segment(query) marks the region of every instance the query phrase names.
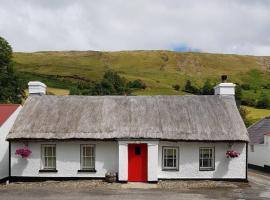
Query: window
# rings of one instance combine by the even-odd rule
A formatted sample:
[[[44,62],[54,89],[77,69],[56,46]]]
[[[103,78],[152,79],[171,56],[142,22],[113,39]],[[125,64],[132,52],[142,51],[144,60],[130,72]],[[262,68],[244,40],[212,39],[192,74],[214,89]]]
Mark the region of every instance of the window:
[[[81,170],[94,170],[95,168],[95,146],[93,145],[81,145]]]
[[[49,145],[42,145],[42,157],[43,169],[50,170],[55,170],[56,168],[56,145],[51,145],[51,144]]]
[[[166,170],[178,170],[178,147],[163,147],[163,169]]]
[[[254,145],[250,145],[251,152],[254,152]]]
[[[202,147],[204,148],[200,148],[199,159],[199,168],[201,171],[206,170],[214,170],[215,166],[214,153],[214,148],[210,147]]]

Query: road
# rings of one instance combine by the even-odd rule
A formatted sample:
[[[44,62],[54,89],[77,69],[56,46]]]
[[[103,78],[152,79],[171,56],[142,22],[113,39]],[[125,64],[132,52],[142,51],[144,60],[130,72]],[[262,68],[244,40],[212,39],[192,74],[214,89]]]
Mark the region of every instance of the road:
[[[270,199],[270,175],[257,172],[258,171],[249,170],[249,184],[238,183],[236,187],[230,188],[198,189],[179,190],[181,191],[174,190],[154,189],[156,188],[148,189],[140,189],[120,188],[116,189],[99,187],[94,189],[87,189],[73,188],[72,190],[68,189],[49,190],[41,187],[36,188],[11,190],[7,187],[7,189],[0,190],[0,200],[31,200],[35,199],[48,200],[72,200],[76,199],[87,200],[112,200],[116,199],[133,200],[143,199],[148,200],[195,200],[218,199],[222,200],[233,199],[252,199],[256,200],[265,199]]]

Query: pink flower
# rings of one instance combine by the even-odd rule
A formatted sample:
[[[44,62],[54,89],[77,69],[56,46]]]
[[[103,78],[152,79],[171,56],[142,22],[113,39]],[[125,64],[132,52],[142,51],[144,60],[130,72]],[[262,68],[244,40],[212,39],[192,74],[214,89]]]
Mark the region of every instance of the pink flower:
[[[30,156],[32,152],[28,147],[26,147],[22,148],[16,149],[15,155],[19,155],[23,158],[26,158]]]
[[[237,151],[232,150],[228,150],[226,153],[227,158],[235,158],[239,156],[241,154],[236,152]]]

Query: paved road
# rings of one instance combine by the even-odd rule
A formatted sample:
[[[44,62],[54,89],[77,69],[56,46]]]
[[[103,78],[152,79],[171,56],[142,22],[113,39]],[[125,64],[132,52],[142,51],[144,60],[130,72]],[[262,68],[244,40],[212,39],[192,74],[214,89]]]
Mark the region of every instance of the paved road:
[[[270,199],[270,175],[265,174],[254,171],[250,171],[249,176],[250,184],[239,184],[239,187],[231,188],[199,189],[195,189],[179,191],[172,191],[156,189],[107,189],[109,188],[104,189],[80,190],[81,189],[65,190],[61,191],[53,190],[53,191],[40,188],[24,190],[15,190],[10,191],[9,189],[0,191],[0,200],[31,200],[35,199],[48,200],[75,200],[79,199],[84,200],[112,200],[116,199],[133,200],[143,199],[148,200],[192,200],[219,199],[223,200],[232,199],[252,199],[256,200],[265,199]]]

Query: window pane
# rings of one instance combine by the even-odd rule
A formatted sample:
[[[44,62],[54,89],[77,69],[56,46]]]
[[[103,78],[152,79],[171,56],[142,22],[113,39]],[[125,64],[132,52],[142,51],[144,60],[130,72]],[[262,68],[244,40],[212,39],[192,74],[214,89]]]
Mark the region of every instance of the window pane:
[[[163,166],[164,168],[168,168],[172,169],[177,168],[177,149],[175,148],[164,148],[163,151]]]
[[[52,148],[51,147],[47,147],[47,156],[52,156]]]
[[[81,168],[83,169],[87,169],[94,168],[95,159],[94,150],[94,146],[84,145],[82,147],[81,164]]]
[[[200,151],[200,155],[199,166],[202,168],[208,168],[210,169],[214,167],[214,154],[213,156],[214,152],[214,149],[212,148],[201,148]]]
[[[42,149],[43,153],[42,158],[43,160],[43,168],[55,168],[56,166],[56,147],[52,145],[44,145],[42,146],[43,150]]]

